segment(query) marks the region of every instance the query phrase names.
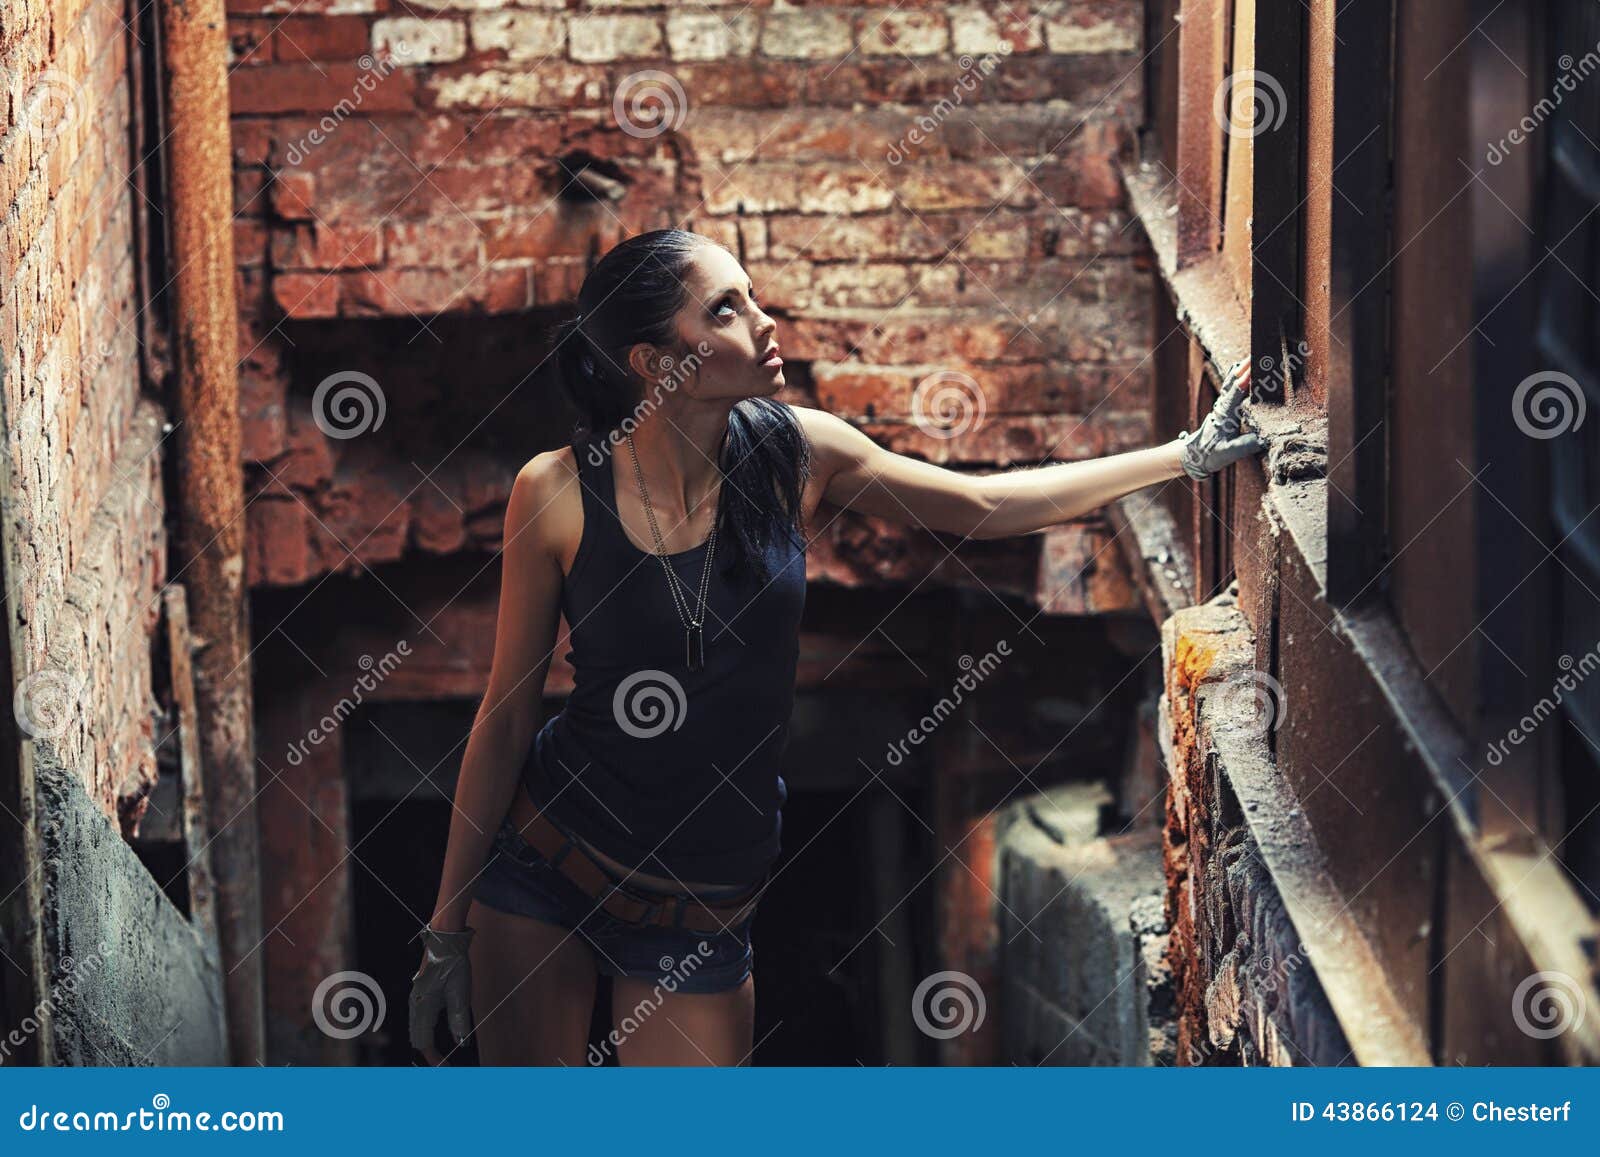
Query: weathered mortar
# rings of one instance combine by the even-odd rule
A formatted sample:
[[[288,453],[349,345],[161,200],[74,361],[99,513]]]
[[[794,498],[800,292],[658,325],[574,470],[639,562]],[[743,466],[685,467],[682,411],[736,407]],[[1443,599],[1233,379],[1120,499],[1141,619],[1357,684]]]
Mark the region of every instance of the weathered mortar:
[[[443,468],[426,480],[375,431],[376,457],[324,437],[310,418],[311,380],[296,380],[294,331],[314,319],[413,319],[428,327],[416,344],[438,344],[438,314],[525,315],[534,332],[571,304],[588,264],[625,234],[676,222],[707,234],[739,256],[779,321],[792,401],[841,413],[888,447],[965,469],[1098,456],[1148,442],[1150,319],[1138,230],[1131,230],[1112,162],[1140,105],[1141,6],[1133,0],[1075,0],[1063,5],[928,5],[910,13],[830,3],[793,10],[534,12],[482,1],[416,18],[303,7],[286,23],[267,0],[229,3],[244,365],[245,458],[272,468],[251,508],[250,583],[288,585],[494,536],[480,514],[532,453],[560,443],[560,413],[550,404],[490,472]],[[829,524],[812,575],[845,582],[916,581],[925,533],[888,576],[874,539],[908,537],[881,521],[846,515]],[[938,371],[966,374],[982,394],[983,417],[954,439],[911,419],[915,387]],[[619,126],[612,103],[650,69],[672,76],[658,87],[672,131]],[[535,344],[508,354],[517,370],[475,396],[443,370],[436,388],[487,416],[544,354]],[[372,373],[394,402],[401,390],[376,344],[353,327],[339,367]],[[355,90],[362,99],[330,129],[322,118]],[[376,497],[352,497],[351,479],[379,481]],[[600,194],[573,197],[575,181]]]

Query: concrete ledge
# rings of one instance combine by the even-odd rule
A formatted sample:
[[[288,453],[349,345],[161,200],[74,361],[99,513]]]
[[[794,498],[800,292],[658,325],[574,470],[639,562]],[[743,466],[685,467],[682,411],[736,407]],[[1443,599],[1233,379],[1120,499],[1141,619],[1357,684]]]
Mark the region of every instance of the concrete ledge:
[[[1153,1036],[1158,1043],[1170,1034],[1163,1026],[1152,1030],[1150,986],[1161,989],[1162,972],[1145,967],[1151,939],[1165,932],[1158,919],[1151,924],[1152,901],[1158,906],[1163,887],[1159,832],[1149,828],[1111,837],[1097,836],[1099,815],[1111,796],[1102,785],[1070,785],[1015,805],[998,847],[1000,892],[1001,1059],[1032,1065],[1151,1065]]]
[[[54,1019],[53,1053],[56,1064],[129,1065],[228,1065],[221,970],[187,919],[176,909],[138,857],[84,792],[82,782],[38,743],[35,764],[39,806],[44,893],[43,933]]]

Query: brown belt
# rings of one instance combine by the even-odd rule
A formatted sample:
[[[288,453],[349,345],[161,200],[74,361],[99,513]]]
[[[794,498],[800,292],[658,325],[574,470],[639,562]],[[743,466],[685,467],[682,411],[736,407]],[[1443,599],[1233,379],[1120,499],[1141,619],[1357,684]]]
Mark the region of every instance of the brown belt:
[[[597,860],[541,813],[523,785],[519,785],[510,810],[510,818],[524,840],[611,915],[626,922],[647,926],[676,927],[680,908],[683,927],[708,932],[731,930],[753,913],[767,882],[765,878],[737,894],[709,899],[658,891],[633,884],[618,884]]]

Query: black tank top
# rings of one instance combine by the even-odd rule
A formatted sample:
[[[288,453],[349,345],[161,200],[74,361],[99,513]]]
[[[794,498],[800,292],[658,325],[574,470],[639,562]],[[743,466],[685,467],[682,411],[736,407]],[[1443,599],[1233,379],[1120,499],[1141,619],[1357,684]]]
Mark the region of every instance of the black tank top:
[[[627,539],[617,509],[611,453],[627,454],[601,435],[573,442],[581,482],[584,520],[581,542],[560,597],[568,627],[575,687],[564,706],[536,734],[522,777],[535,803],[558,823],[634,871],[709,883],[748,883],[762,877],[778,854],[786,785],[778,772],[793,706],[800,622],[806,591],[804,540],[793,530],[766,548],[771,579],[762,585],[748,569],[731,576],[731,535],[719,531],[704,623],[704,666],[688,671],[684,630],[659,559]],[[691,609],[697,600],[707,550],[705,544],[668,556]]]

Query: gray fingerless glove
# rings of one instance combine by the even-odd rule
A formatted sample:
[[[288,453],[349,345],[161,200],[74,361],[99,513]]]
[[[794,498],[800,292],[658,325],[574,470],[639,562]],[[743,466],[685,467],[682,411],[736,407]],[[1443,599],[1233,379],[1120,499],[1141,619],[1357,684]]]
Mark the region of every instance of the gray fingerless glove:
[[[1191,478],[1203,479],[1239,459],[1265,451],[1266,444],[1258,433],[1240,433],[1239,408],[1248,395],[1248,360],[1241,360],[1230,369],[1216,403],[1195,433],[1181,431],[1177,439],[1183,443],[1182,462],[1185,471]]]
[[[422,965],[414,976],[409,1001],[409,1033],[411,1046],[418,1051],[434,1047],[434,1032],[441,1009],[447,1010],[450,1030],[457,1043],[462,1043],[471,1030],[470,1007],[471,977],[468,949],[475,930],[469,927],[459,932],[440,932],[425,926],[420,935],[426,945]]]

